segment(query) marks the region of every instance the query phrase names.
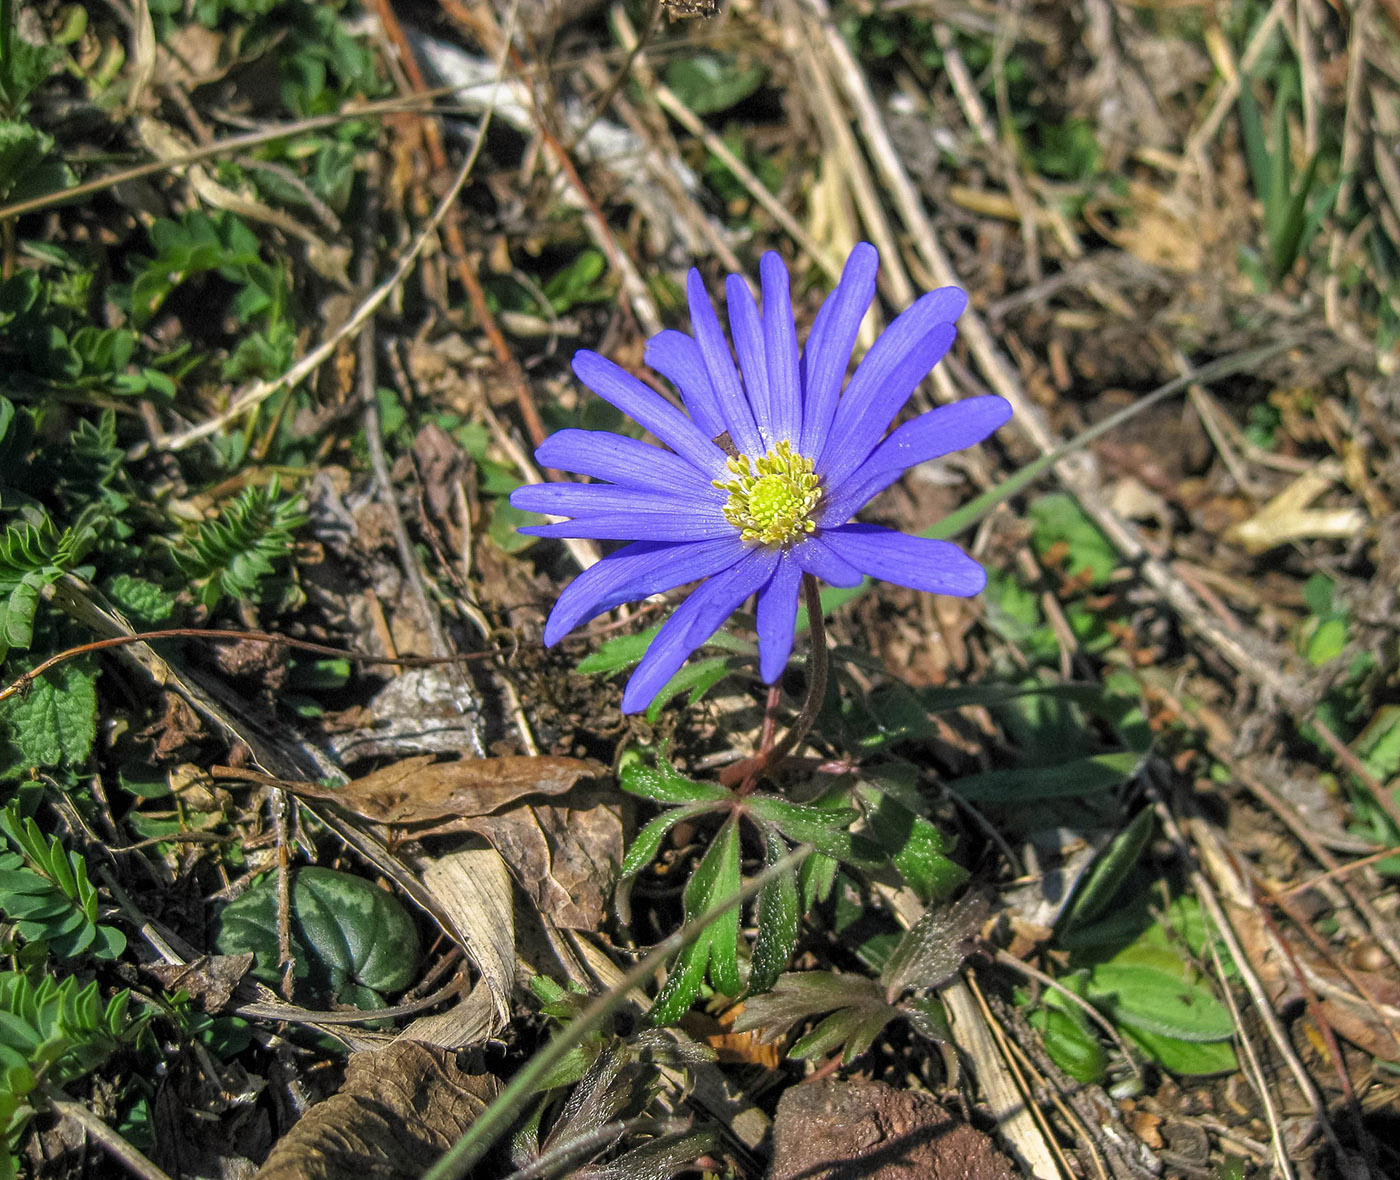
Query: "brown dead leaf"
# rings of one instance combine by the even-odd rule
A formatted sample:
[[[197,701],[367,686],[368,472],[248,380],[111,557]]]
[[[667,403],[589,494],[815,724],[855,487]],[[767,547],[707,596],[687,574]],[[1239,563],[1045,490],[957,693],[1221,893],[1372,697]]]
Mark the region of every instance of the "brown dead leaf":
[[[233,992],[252,965],[254,958],[252,951],[244,954],[203,956],[187,964],[147,964],[144,969],[158,979],[167,991],[186,990],[205,1013],[217,1013],[229,1003]]]
[[[468,1074],[455,1064],[456,1054],[401,1040],[381,1050],[353,1055],[349,1060],[344,1084],[337,1094],[311,1109],[275,1146],[254,1180],[339,1180],[353,1176],[361,1180],[407,1180],[420,1176],[475,1120],[500,1090],[499,1080],[491,1074]]]
[[[431,756],[418,756],[390,765],[335,789],[308,782],[287,782],[216,766],[211,772],[215,777],[235,777],[277,785],[296,794],[332,802],[343,809],[373,822],[394,825],[415,825],[486,816],[530,796],[555,796],[565,793],[581,779],[601,776],[606,770],[599,762],[552,756],[510,756],[437,763]]]
[[[614,793],[598,786],[584,787],[574,792],[568,805],[540,804],[519,808],[498,816],[486,816],[465,821],[462,826],[483,836],[497,849],[526,893],[555,925],[568,929],[594,930],[602,920],[624,850],[622,825]]]

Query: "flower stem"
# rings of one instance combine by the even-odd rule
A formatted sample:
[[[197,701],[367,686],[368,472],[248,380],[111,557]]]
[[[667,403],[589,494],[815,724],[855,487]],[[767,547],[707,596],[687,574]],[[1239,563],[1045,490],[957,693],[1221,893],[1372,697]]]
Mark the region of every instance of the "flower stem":
[[[819,589],[814,575],[804,573],[802,582],[812,647],[809,659],[807,692],[799,715],[782,739],[770,746],[771,730],[766,717],[763,739],[758,754],[744,765],[743,779],[736,793],[742,797],[751,792],[761,777],[773,771],[794,751],[810,732],[825,698],[829,667],[826,633],[822,616]]]

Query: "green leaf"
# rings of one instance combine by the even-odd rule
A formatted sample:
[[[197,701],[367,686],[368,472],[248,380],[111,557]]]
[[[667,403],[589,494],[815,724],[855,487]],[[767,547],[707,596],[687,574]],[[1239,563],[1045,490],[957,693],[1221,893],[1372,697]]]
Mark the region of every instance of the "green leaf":
[[[1239,1066],[1238,1059],[1231,1043],[1223,1040],[1207,1042],[1191,1041],[1163,1035],[1124,1023],[1121,1031],[1162,1067],[1174,1073],[1191,1076],[1205,1076],[1237,1072]]]
[[[1136,753],[1127,752],[1092,756],[1059,765],[985,772],[949,782],[946,789],[971,802],[982,804],[1006,804],[1076,796],[1109,790],[1136,774],[1142,763],[1142,757]]]
[[[154,582],[123,572],[115,575],[105,586],[106,594],[113,603],[117,607],[134,622],[143,626],[150,626],[166,622],[173,614],[176,601],[175,597]]]
[[[900,938],[880,974],[880,984],[891,1002],[905,991],[940,987],[955,975],[970,952],[987,909],[985,900],[978,894],[969,894],[950,906],[929,906],[915,923]]]
[[[633,876],[654,859],[664,838],[676,824],[710,812],[714,808],[708,803],[699,803],[672,809],[653,819],[643,827],[628,850],[619,871],[623,880]]]
[[[872,786],[863,785],[857,789],[867,805],[867,818],[872,838],[889,856],[908,884],[925,904],[951,894],[967,877],[966,871],[946,856],[947,843],[941,832],[931,823]]]
[[[885,859],[877,845],[866,839],[852,836],[848,829],[860,813],[853,808],[829,808],[793,803],[763,794],[754,794],[749,801],[749,810],[753,816],[774,825],[789,839],[797,844],[810,844],[819,851],[844,863],[862,867],[877,868]]]
[[[666,83],[694,113],[702,116],[726,110],[752,95],[765,82],[766,70],[760,65],[742,66],[725,54],[701,52],[687,58],[679,58],[670,62],[666,69]]]
[[[801,918],[796,873],[791,871],[774,878],[759,894],[756,913],[757,933],[752,953],[748,986],[751,994],[768,991],[787,967],[797,940]],[[766,865],[774,865],[789,849],[776,828],[766,824],[759,827],[763,838]]]
[[[1096,859],[1077,887],[1060,922],[1060,931],[1065,932],[1088,925],[1104,914],[1129,876],[1137,866],[1154,830],[1154,813],[1150,807],[1144,807],[1122,833],[1117,835]]]
[[[1120,1024],[1148,1032],[1189,1041],[1217,1041],[1229,1039],[1236,1031],[1231,1013],[1205,985],[1187,980],[1179,973],[1146,963],[1125,961],[1120,957],[1091,969],[1086,986],[1086,995]]]
[[[59,664],[35,680],[28,694],[12,699],[2,714],[5,734],[16,749],[22,765],[39,767],[80,766],[86,761],[95,739],[96,719],[96,673],[89,659],[77,659]]]
[[[291,948],[297,960],[297,976],[319,1001],[331,1000],[346,992],[377,1007],[378,993],[397,991],[409,986],[415,975],[419,951],[417,928],[401,904],[392,895],[357,876],[325,868],[309,867],[294,871],[290,889]],[[216,944],[222,954],[256,953],[255,976],[273,985],[281,978],[278,947],[276,874],[266,874],[222,911]]]
[[[1102,1043],[1090,1028],[1086,1017],[1078,1008],[1055,991],[1047,990],[1043,997],[1043,1005],[1029,1014],[1028,1022],[1041,1033],[1047,1051],[1056,1065],[1072,1078],[1084,1085],[1098,1085],[1106,1077],[1108,1055]]]
[[[1071,577],[1087,573],[1091,586],[1099,586],[1108,581],[1119,561],[1117,550],[1070,496],[1063,493],[1052,493],[1040,497],[1031,504],[1029,514],[1034,524],[1032,536],[1035,546],[1043,558],[1052,546],[1063,545],[1066,553],[1065,565]]]
[[[730,799],[733,793],[718,784],[693,781],[679,774],[662,752],[652,751],[652,761],[648,763],[636,747],[629,747],[619,761],[619,783],[624,791],[663,803],[674,804],[697,802],[722,802]]]
[[[689,692],[687,707],[693,706],[713,687],[726,677],[731,669],[731,657],[721,657],[709,658],[685,665],[661,688],[644,715],[650,724],[655,724],[666,704],[682,692]]]
[[[711,983],[727,995],[737,995],[741,987],[738,969],[737,950],[740,922],[740,907],[734,906],[711,922],[693,944],[684,949],[648,1015],[651,1022],[659,1026],[672,1023],[683,1015],[699,992],[707,964]],[[684,891],[684,915],[687,923],[695,920],[738,892],[741,881],[738,824],[732,819],[725,823],[696,868]]]
[[[577,672],[584,674],[609,674],[638,664],[663,624],[659,623],[635,635],[618,636],[607,640],[595,651],[582,659],[577,666]]]

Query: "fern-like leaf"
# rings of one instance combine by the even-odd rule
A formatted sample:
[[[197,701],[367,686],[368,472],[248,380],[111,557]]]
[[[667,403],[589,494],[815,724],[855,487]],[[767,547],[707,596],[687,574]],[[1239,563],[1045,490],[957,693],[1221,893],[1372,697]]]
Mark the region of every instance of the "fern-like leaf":
[[[85,860],[78,854],[65,849],[57,837],[45,837],[32,818],[21,817],[16,803],[0,812],[0,830],[10,847],[0,853],[0,908],[14,924],[17,933],[27,941],[44,940],[59,957],[69,958],[86,951],[100,959],[115,959],[125,948],[125,936],[116,928],[100,924],[98,893],[89,880]]]
[[[283,497],[276,477],[265,487],[247,487],[216,519],[204,522],[173,554],[177,565],[195,583],[201,603],[211,611],[223,597],[241,599],[253,596],[263,579],[274,572],[274,563],[288,556],[293,546],[293,531],[306,522],[298,497]]]
[[[74,569],[99,538],[106,519],[106,513],[96,505],[82,512],[73,526],[60,531],[49,516],[41,514],[36,519],[13,523],[0,534],[0,660],[13,648],[28,648],[32,642],[34,619],[41,591],[69,570]]]
[[[36,984],[21,972],[0,972],[0,1130],[6,1139],[0,1146],[0,1180],[16,1174],[11,1151],[33,1110],[29,1096],[44,1082],[62,1086],[99,1068],[120,1045],[134,1036],[145,1021],[128,1017],[129,991],[122,990],[104,1005],[96,981],[80,987],[76,978],[69,976],[59,982],[47,975]]]

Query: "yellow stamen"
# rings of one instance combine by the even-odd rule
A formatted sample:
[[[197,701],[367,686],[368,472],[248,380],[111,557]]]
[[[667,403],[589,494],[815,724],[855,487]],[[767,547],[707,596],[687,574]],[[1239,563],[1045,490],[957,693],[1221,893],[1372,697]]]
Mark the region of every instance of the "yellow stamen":
[[[714,486],[731,494],[723,511],[725,517],[738,528],[744,541],[775,545],[786,544],[814,531],[816,526],[812,516],[823,495],[818,478],[813,472],[813,461],[795,452],[786,439],[752,463],[747,455],[731,456],[726,467],[736,478],[727,481],[715,480]]]

